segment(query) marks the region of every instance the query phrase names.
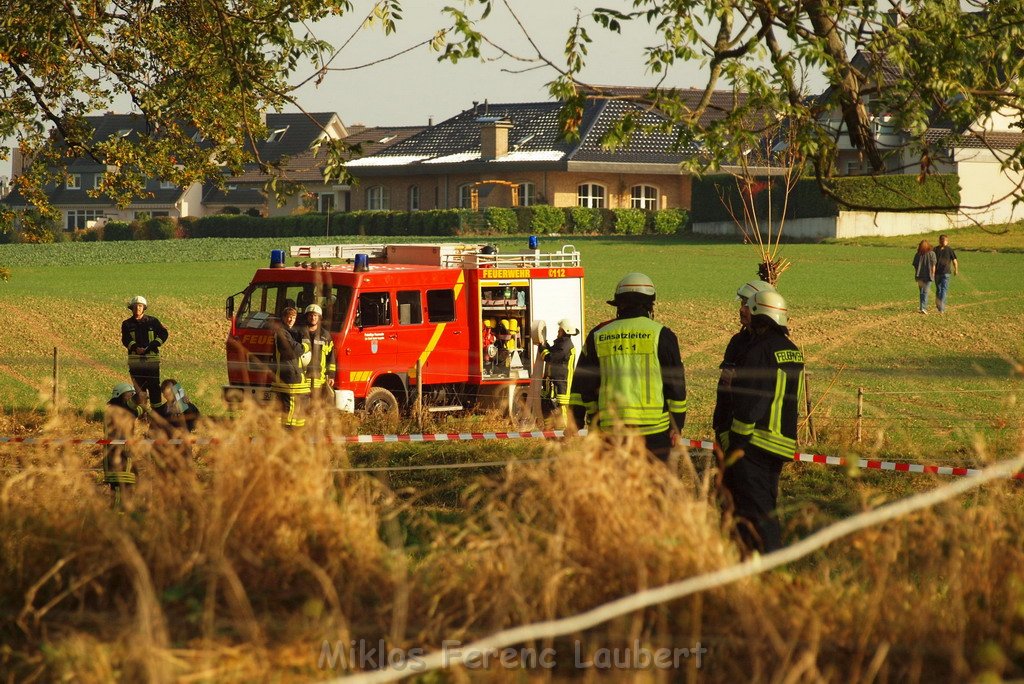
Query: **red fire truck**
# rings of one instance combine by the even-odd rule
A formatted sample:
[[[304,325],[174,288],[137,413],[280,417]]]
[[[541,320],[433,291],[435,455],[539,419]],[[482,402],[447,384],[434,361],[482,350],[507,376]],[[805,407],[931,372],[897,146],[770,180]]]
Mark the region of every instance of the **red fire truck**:
[[[583,272],[578,251],[569,244],[552,253],[535,249],[508,255],[483,244],[446,243],[442,244],[380,244],[292,246],[291,256],[302,260],[286,267],[282,250],[273,251],[270,267],[258,269],[246,289],[226,299],[226,316],[232,322],[226,345],[228,376],[223,395],[230,406],[246,399],[271,400],[273,330],[285,306],[296,306],[300,312],[314,302],[322,307],[324,324],[333,335],[337,360],[334,400],[337,409],[392,412],[411,405],[418,395],[431,410],[453,410],[479,405],[501,405],[514,415],[522,408],[543,329],[555,333],[559,321],[566,318],[583,332]]]

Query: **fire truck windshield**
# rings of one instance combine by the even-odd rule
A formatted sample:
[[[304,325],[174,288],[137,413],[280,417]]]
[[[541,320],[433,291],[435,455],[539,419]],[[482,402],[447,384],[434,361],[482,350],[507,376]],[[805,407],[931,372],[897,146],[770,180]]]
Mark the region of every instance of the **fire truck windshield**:
[[[283,310],[288,307],[295,307],[299,313],[299,325],[305,322],[302,313],[307,306],[317,303],[323,310],[323,323],[330,332],[338,332],[344,323],[349,308],[352,291],[348,286],[330,286],[326,284],[300,283],[258,283],[250,286],[245,292],[237,313],[236,324],[238,328],[256,329],[267,328],[274,322],[280,320]]]

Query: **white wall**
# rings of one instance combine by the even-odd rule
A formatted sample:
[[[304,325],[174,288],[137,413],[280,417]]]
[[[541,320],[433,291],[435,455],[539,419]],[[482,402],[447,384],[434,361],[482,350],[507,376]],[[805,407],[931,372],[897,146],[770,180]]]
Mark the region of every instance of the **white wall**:
[[[984,224],[992,224],[1012,222],[1024,218],[1024,206],[1012,206],[1015,197],[1024,195],[1020,187],[1024,179],[1024,173],[1000,169],[1001,159],[992,150],[973,148],[960,148],[955,151],[961,189],[961,209],[967,216],[962,223],[977,221]]]
[[[783,227],[783,236],[792,239],[846,238],[864,236],[893,236],[954,229],[964,224],[955,214],[935,213],[914,213],[843,211],[836,217],[827,217],[787,220]],[[694,223],[694,233],[709,235],[741,235],[734,222]]]

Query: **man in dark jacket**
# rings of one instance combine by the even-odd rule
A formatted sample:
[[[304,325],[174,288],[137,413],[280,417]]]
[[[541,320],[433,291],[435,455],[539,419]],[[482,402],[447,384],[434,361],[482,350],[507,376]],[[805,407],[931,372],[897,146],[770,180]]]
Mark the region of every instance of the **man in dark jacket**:
[[[776,513],[779,479],[783,465],[793,459],[797,446],[797,431],[799,408],[804,391],[804,357],[788,336],[788,312],[785,300],[778,292],[757,292],[749,300],[752,340],[737,368],[731,386],[733,420],[728,435],[728,447],[725,451],[723,485],[731,498],[737,520],[740,537],[748,549],[769,553],[782,547],[781,526]]]
[[[774,287],[768,283],[760,280],[753,280],[741,286],[737,291],[737,298],[739,302],[739,319],[742,327],[730,340],[726,348],[723,360],[720,366],[721,371],[716,394],[716,403],[712,420],[714,436],[721,449],[728,449],[728,435],[733,421],[731,385],[736,369],[742,360],[747,349],[755,338],[750,328],[751,318],[749,307],[749,299],[758,292],[776,291]]]
[[[617,284],[614,299],[607,302],[617,308],[617,317],[594,328],[586,339],[572,384],[569,401],[577,427],[587,422],[596,429],[610,431],[620,426],[635,431],[644,437],[647,449],[659,460],[666,461],[684,425],[687,411],[685,374],[676,336],[669,328],[652,320],[656,292],[653,282],[643,273],[629,273]]]
[[[114,386],[110,400],[106,404],[104,412],[104,432],[106,439],[116,441],[129,440],[135,436],[139,419],[145,411],[138,403],[135,387],[130,383],[120,383]],[[132,460],[133,455],[130,444],[106,444],[104,448],[103,470],[105,483],[111,488],[114,499],[113,503],[116,508],[120,507],[123,501],[123,494],[136,483],[136,474]]]
[[[542,353],[545,361],[545,398],[551,402],[552,408],[560,413],[562,425],[567,419],[566,413],[569,400],[569,393],[575,368],[576,349],[571,338],[580,332],[568,319],[561,319],[559,325],[555,341],[549,344],[545,343]]]
[[[128,365],[131,379],[140,392],[141,401],[157,408],[162,401],[160,389],[160,349],[168,338],[169,332],[156,317],[145,314],[149,304],[144,296],[135,296],[129,301],[127,306],[134,314],[123,322],[121,328],[121,340],[128,353]]]
[[[274,345],[271,364],[275,375],[272,388],[279,398],[284,412],[282,423],[287,427],[302,427],[305,423],[305,408],[309,395],[309,384],[305,382],[303,371],[304,363],[308,364],[311,355],[305,355],[301,338],[303,332],[296,327],[297,309],[288,305],[282,312],[281,321],[274,329]]]

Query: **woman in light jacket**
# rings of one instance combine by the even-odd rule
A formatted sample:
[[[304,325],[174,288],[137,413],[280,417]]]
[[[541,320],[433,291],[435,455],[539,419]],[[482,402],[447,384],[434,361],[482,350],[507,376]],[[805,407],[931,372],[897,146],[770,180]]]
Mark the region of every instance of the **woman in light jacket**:
[[[921,240],[912,262],[915,269],[915,276],[919,289],[919,311],[922,315],[927,313],[929,290],[931,282],[935,280],[936,256],[931,246],[927,240]]]

